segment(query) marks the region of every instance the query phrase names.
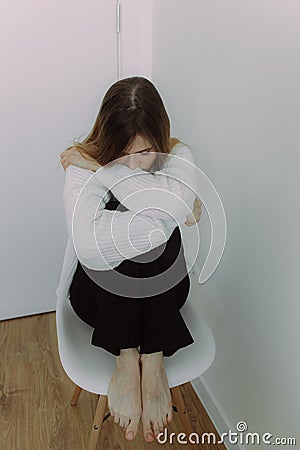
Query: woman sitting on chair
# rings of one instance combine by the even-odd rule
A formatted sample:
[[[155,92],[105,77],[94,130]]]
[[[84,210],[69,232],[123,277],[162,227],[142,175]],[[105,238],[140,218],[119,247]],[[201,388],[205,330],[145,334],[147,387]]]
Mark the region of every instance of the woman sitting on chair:
[[[178,349],[191,345],[194,341],[180,313],[181,308],[187,300],[190,287],[178,223],[193,225],[200,220],[201,203],[192,189],[178,178],[192,185],[194,161],[189,148],[178,140],[170,137],[170,123],[160,95],[152,83],[143,77],[130,77],[116,82],[108,89],[91,132],[82,143],[77,142],[61,153],[61,163],[65,171],[64,201],[69,237],[74,243],[74,263],[64,267],[60,282],[61,288],[66,290],[75,313],[84,321],[94,328],[91,343],[116,355],[116,368],[108,386],[108,405],[115,422],[126,429],[126,439],[133,440],[136,436],[141,417],[145,441],[151,442],[173,418],[171,396],[164,365],[164,357],[172,356]],[[128,278],[137,282],[129,292],[123,281]],[[163,283],[156,281],[160,275],[166,273]],[[118,283],[110,282],[111,276],[117,276]],[[153,282],[146,284],[152,276]]]

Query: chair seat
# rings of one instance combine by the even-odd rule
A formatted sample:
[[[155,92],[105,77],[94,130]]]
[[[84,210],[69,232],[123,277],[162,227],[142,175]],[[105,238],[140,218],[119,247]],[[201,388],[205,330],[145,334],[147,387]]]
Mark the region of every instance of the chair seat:
[[[108,385],[116,366],[116,357],[100,347],[93,346],[90,342],[93,329],[79,318],[75,313],[68,299],[59,296],[57,300],[56,319],[59,354],[63,368],[71,380],[77,385],[87,391],[107,396]],[[194,343],[177,351],[173,356],[164,358],[164,363],[170,387],[177,386],[194,379],[203,374],[213,362],[215,355],[215,342],[209,327],[200,314],[198,305],[192,303],[189,298],[180,311],[194,339]]]

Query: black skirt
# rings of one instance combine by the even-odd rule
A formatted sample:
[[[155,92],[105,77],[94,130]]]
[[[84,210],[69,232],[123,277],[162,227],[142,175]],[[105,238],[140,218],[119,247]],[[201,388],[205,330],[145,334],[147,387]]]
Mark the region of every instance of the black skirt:
[[[172,356],[177,350],[192,344],[194,340],[188,329],[182,316],[180,310],[186,301],[190,290],[190,279],[186,269],[184,254],[179,227],[176,227],[168,241],[160,246],[135,258],[123,261],[118,267],[107,271],[93,271],[81,265],[79,261],[70,288],[70,302],[76,314],[85,322],[95,329],[92,334],[91,344],[100,347],[113,354],[119,356],[121,349],[132,348],[138,348],[140,354],[147,354],[162,351],[164,356]],[[114,277],[118,275],[118,292],[126,292],[128,286],[124,281],[124,286],[120,285],[120,278],[123,274],[128,281],[133,277],[140,280],[136,280],[134,297],[120,295],[102,287],[105,285],[115,286]],[[127,209],[113,197],[106,205],[106,209],[113,210],[117,208],[122,211]]]

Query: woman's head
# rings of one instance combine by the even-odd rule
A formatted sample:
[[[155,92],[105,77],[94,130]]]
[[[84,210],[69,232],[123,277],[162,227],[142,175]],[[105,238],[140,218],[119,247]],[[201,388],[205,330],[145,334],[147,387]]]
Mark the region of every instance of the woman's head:
[[[151,149],[151,152],[159,152],[165,154],[170,153],[170,122],[162,100],[155,86],[148,80],[142,77],[130,77],[118,81],[109,88],[104,97],[93,128],[83,143],[75,143],[75,146],[94,158],[103,166],[125,155],[138,152],[138,144],[142,145],[141,150],[144,148]],[[157,155],[156,167],[159,168],[163,165],[164,155]]]

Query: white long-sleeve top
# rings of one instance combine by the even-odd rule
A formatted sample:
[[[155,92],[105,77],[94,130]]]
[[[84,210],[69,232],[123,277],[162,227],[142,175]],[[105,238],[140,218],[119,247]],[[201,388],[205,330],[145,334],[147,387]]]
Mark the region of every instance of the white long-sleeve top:
[[[196,193],[196,173],[194,160],[190,148],[180,143],[173,148],[162,169],[152,173],[139,168],[132,170],[125,165],[116,163],[100,168],[95,172],[71,165],[66,168],[64,191],[63,195],[68,237],[59,285],[56,290],[56,295],[68,297],[70,287],[79,259],[82,264],[93,270],[110,270],[116,267],[126,259],[130,259],[148,251],[160,245],[169,239],[175,227],[185,222],[187,214],[192,211]],[[126,207],[128,211],[108,210],[103,208],[112,195],[118,199],[122,205]]]

